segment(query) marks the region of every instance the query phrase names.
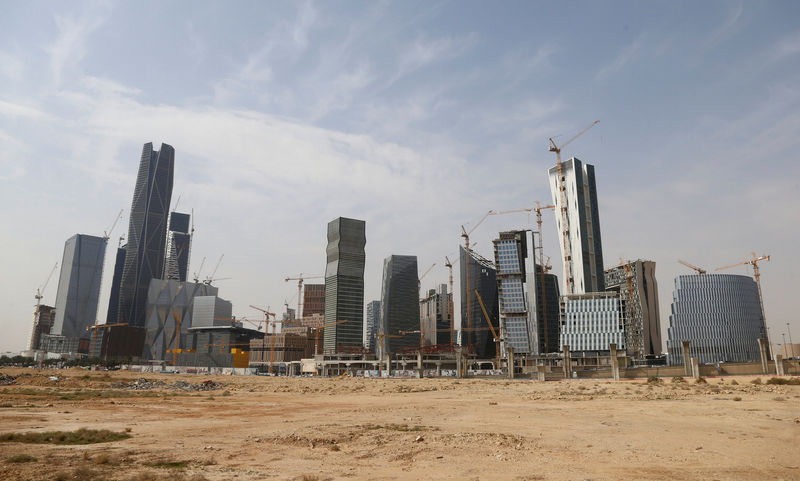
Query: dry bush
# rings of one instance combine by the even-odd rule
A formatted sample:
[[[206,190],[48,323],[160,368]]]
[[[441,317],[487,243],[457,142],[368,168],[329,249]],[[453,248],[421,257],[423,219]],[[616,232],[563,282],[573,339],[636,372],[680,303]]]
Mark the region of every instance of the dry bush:
[[[37,432],[19,433],[10,433],[0,434],[0,442],[13,442],[43,444],[70,445],[90,444],[123,440],[131,437],[129,434],[110,431],[108,430],[95,430],[82,428],[76,431],[54,431],[38,433]]]
[[[773,385],[800,385],[800,378],[786,378],[772,377],[766,381],[766,384]]]
[[[762,384],[761,377],[754,379],[751,382],[751,384],[758,385]]]
[[[671,383],[684,383],[686,382],[684,378],[681,376],[676,376],[671,379]]]
[[[655,384],[656,385],[661,384],[664,382],[658,377],[654,376],[650,376],[647,380],[647,384],[651,384],[651,385]]]
[[[698,377],[695,381],[695,384],[702,385],[707,383],[706,379],[702,377]]]
[[[739,396],[735,396],[733,399],[733,401],[742,401],[742,398]]]
[[[8,463],[21,463],[34,462],[38,461],[36,458],[27,454],[20,454],[9,457],[7,460]]]

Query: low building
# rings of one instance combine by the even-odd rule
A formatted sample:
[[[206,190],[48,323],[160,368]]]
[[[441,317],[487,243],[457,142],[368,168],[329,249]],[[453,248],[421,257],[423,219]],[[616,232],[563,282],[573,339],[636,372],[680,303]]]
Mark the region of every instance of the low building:
[[[448,344],[452,342],[451,337],[451,329],[454,335],[455,330],[452,321],[451,310],[452,294],[448,292],[447,284],[440,284],[438,289],[429,289],[425,298],[420,299],[420,327],[423,333],[424,339],[424,345],[428,346],[440,344]]]
[[[226,326],[193,326],[188,329],[187,342],[177,355],[178,365],[205,367],[248,367],[249,359],[250,342],[254,339],[263,338],[263,332],[235,325]],[[168,359],[173,358],[173,356],[167,355]]]
[[[35,311],[34,316],[34,320],[29,347],[30,350],[35,350],[39,349],[40,342],[42,334],[50,334],[55,318],[55,307],[40,304]]]
[[[258,339],[250,340],[250,367],[254,367],[264,369],[268,369],[271,363],[274,367],[276,363],[298,361],[305,356],[308,343],[308,337],[296,334],[289,334],[283,332],[269,335]],[[273,369],[277,372],[277,366]]]
[[[191,319],[191,327],[233,326],[233,321],[232,314],[232,303],[219,297],[215,296],[195,296],[193,300],[194,304]]]
[[[562,346],[567,345],[572,352],[607,352],[611,343],[615,343],[618,349],[624,349],[625,345],[624,326],[624,311],[618,294],[611,292],[575,294],[561,296],[561,328],[560,341]]]

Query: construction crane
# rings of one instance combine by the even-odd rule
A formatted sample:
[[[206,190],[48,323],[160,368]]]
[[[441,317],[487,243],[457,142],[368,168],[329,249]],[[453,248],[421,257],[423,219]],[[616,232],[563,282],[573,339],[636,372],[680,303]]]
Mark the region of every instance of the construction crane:
[[[316,327],[309,328],[315,331],[315,339],[314,354],[316,355],[318,351],[319,347],[319,343],[321,336],[321,331],[328,327],[329,327],[349,322],[350,321],[346,320],[334,321],[336,322],[325,323],[320,326]]]
[[[544,327],[544,342],[545,352],[549,352],[549,336],[547,331],[549,326],[547,318],[548,313],[546,297],[545,278],[549,261],[549,257],[546,265],[543,252],[542,221],[542,210],[555,209],[554,205],[541,206],[540,200],[535,201],[536,207],[534,208],[537,218],[537,231],[539,239],[539,247],[534,246],[534,251],[538,250],[539,256],[539,263],[541,267],[539,283],[540,295],[540,301],[542,308],[542,324]],[[537,275],[534,271],[533,276]]]
[[[298,293],[297,297],[298,305],[296,313],[296,319],[299,324],[301,316],[302,288],[304,280],[313,279],[320,279],[324,277],[319,275],[305,276],[301,273],[295,277],[289,277],[285,278],[285,282],[288,282],[292,280],[298,280]],[[287,313],[288,311],[288,305],[287,307]]]
[[[754,277],[757,285],[758,294],[760,303],[762,323],[762,329],[765,334],[767,341],[767,346],[770,346],[769,333],[766,324],[763,298],[762,295],[762,291],[760,283],[760,273],[758,265],[759,262],[770,261],[770,256],[768,255],[757,256],[756,252],[751,252],[752,258],[748,260],[734,264],[714,269],[718,271],[742,265],[752,265],[754,273]]]
[[[567,294],[572,293],[572,262],[571,251],[569,241],[569,228],[567,210],[566,188],[564,184],[564,178],[563,165],[561,159],[561,150],[601,121],[596,120],[573,137],[560,146],[555,143],[552,137],[549,139],[550,145],[547,151],[556,153],[557,159],[557,169],[561,219],[561,232],[565,271],[565,285]]]
[[[499,215],[522,212],[530,212],[534,210],[534,208],[524,208],[522,209],[516,209],[497,212],[497,211],[490,210],[479,219],[469,232],[467,232],[464,226],[461,226],[462,232],[461,236],[465,239],[466,270],[465,271],[466,288],[465,292],[468,293],[466,300],[467,320],[467,328],[471,328],[471,296],[468,292],[471,292],[470,271],[469,266],[470,258],[470,249],[471,251],[469,237],[475,230],[479,226],[491,215]],[[471,335],[468,343],[471,344]]]
[[[43,293],[47,286],[53,274],[56,270],[59,264],[56,262],[45,281],[40,287],[37,287],[37,291],[35,295],[36,303],[36,315],[38,315],[39,310],[40,306],[40,302],[43,297]]]
[[[707,270],[703,268],[696,266],[695,266],[684,261],[679,259],[678,262],[681,264],[694,270],[699,274],[697,275],[703,275],[707,273]]]
[[[421,294],[421,282],[424,277],[435,267],[436,263],[433,263],[418,279],[418,296],[422,295]],[[420,347],[424,347],[424,335],[425,335],[423,322],[420,319]]]
[[[228,279],[230,278],[218,279],[214,279],[214,277],[221,263],[224,256],[224,254],[222,254],[219,259],[214,269],[211,273],[204,281],[205,284],[210,285],[214,281]]]
[[[454,317],[454,310],[453,299],[454,295],[453,290],[453,266],[448,257],[449,256],[445,256],[446,263],[445,264],[449,271],[449,285],[450,289],[449,296],[449,302],[448,302],[450,326],[449,330],[450,334],[450,342],[455,344]]]
[[[111,226],[108,230],[104,231],[104,235],[103,237],[106,241],[110,238],[110,234],[112,233],[122,214],[124,209],[120,209],[120,210],[116,217]]]
[[[492,334],[496,343],[497,365],[498,369],[500,369],[502,353],[501,352],[502,331],[502,327],[499,323],[498,327],[500,331],[499,335],[495,330],[492,324],[492,320],[487,311],[480,295],[477,290],[474,290],[481,307]]]
[[[263,312],[265,314],[265,318],[268,325],[271,323],[272,331],[270,338],[270,351],[269,370],[270,374],[274,374],[274,351],[275,336],[276,334],[275,329],[275,325],[279,323],[285,323],[291,321],[285,320],[278,321],[276,318],[276,314],[269,311],[269,305],[265,311],[265,309],[252,305],[250,307]],[[269,329],[265,329],[264,341],[266,346],[267,330]],[[271,316],[274,318],[270,321],[269,316]]]
[[[199,284],[200,280],[200,275],[202,271],[206,259],[205,255],[201,261],[201,263],[199,269],[195,272],[194,277],[194,282]]]

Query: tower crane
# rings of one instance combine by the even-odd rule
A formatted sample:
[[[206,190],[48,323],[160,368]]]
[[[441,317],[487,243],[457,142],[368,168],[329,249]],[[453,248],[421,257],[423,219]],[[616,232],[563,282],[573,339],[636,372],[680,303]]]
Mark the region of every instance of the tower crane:
[[[107,241],[110,237],[110,236],[122,215],[124,209],[120,209],[120,210],[116,217],[111,226],[108,230],[104,231],[104,235],[103,238]]]
[[[35,298],[36,301],[34,315],[34,332],[31,338],[31,345],[37,337],[36,331],[38,322],[40,322],[39,316],[41,303],[40,302],[43,297],[44,290],[45,290],[52,276],[58,267],[58,263],[56,262],[47,277],[45,281],[41,286],[37,287]],[[38,346],[33,346],[32,344],[31,349],[38,349]]]
[[[194,277],[194,282],[199,284],[200,280],[200,275],[202,271],[206,259],[205,255],[201,261],[201,263],[199,269],[195,272]]]
[[[493,328],[492,320],[487,311],[480,295],[477,290],[474,290],[480,305],[490,329],[496,343],[497,367],[500,370],[501,360],[501,349],[502,335],[503,331],[502,326],[498,322],[499,333]],[[512,363],[513,365],[513,360],[510,363],[510,367]]]
[[[216,264],[214,269],[209,276],[205,279],[204,283],[210,286],[212,282],[218,280],[223,280],[221,279],[214,279],[214,277],[221,263],[224,256],[224,254],[221,254],[220,258]],[[229,278],[224,278],[227,279]]]
[[[450,342],[455,344],[454,325],[454,309],[453,300],[454,296],[453,287],[453,266],[448,257],[449,256],[445,256],[446,263],[445,264],[449,271],[449,285],[450,289],[449,296],[449,302],[448,302],[450,326],[449,325],[450,337]]]
[[[309,328],[315,331],[315,338],[314,355],[316,355],[318,351],[319,347],[319,342],[321,337],[321,333],[325,328],[349,322],[348,320],[341,320],[327,323],[323,323],[323,324],[317,327]]]
[[[298,280],[298,293],[297,297],[298,301],[298,305],[296,313],[296,319],[299,324],[301,317],[300,313],[302,300],[302,288],[304,280],[313,279],[320,279],[324,277],[319,275],[305,276],[301,273],[295,277],[289,277],[285,278],[285,282],[288,282],[292,280]],[[288,311],[288,305],[287,308]]]
[[[86,330],[93,331],[92,334],[93,339],[92,341],[92,345],[96,345],[98,332],[101,329],[108,329],[114,327],[127,326],[129,323],[121,322],[122,323],[102,324],[98,324],[92,325],[87,327]],[[107,359],[107,354],[109,342],[107,338],[105,341],[105,351],[103,355],[103,359]],[[98,357],[100,357],[100,353],[98,351]]]
[[[265,318],[268,325],[271,323],[272,330],[272,334],[270,337],[270,349],[269,372],[274,375],[274,371],[273,367],[274,363],[275,341],[275,325],[278,323],[284,323],[290,321],[278,321],[276,318],[276,314],[269,311],[269,305],[265,311],[265,309],[252,305],[250,307],[263,312],[265,314]],[[269,329],[265,329],[265,333],[264,340],[266,346],[267,330]],[[271,315],[273,317],[272,321],[268,320]]]
[[[684,261],[679,259],[678,262],[681,264],[694,270],[699,274],[697,275],[703,275],[707,273],[707,270],[703,268],[696,266],[695,266]]]
[[[565,285],[567,294],[572,293],[572,262],[571,251],[569,241],[569,228],[567,212],[566,188],[564,184],[564,180],[563,165],[561,159],[561,150],[601,121],[596,120],[560,146],[555,143],[552,137],[549,140],[550,145],[547,151],[556,153],[557,159],[557,166],[558,184],[561,220],[561,232],[565,271]]]
[[[745,261],[715,269],[715,271],[718,271],[742,265],[752,265],[754,273],[754,277],[757,285],[758,294],[761,308],[762,328],[763,331],[767,340],[767,345],[770,346],[769,333],[766,324],[763,298],[762,295],[762,291],[760,283],[760,273],[758,265],[759,262],[770,261],[770,255],[757,256],[756,252],[751,252],[752,258]]]
[[[469,263],[471,258],[470,253],[471,248],[470,245],[469,237],[475,230],[479,226],[491,215],[499,215],[522,212],[530,212],[534,210],[534,208],[525,208],[521,209],[518,209],[502,211],[497,212],[497,211],[490,210],[473,226],[469,232],[467,232],[464,226],[461,226],[462,232],[461,236],[465,239],[466,268],[465,273],[467,300],[466,298],[467,322],[467,327],[468,329],[472,327],[471,320],[471,294],[470,296],[471,288]],[[471,333],[469,333],[470,338],[467,344],[471,344]]]

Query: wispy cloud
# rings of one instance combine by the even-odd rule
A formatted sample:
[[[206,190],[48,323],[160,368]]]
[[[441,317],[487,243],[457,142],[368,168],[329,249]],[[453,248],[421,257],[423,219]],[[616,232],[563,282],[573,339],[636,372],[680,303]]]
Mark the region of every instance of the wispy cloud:
[[[643,48],[645,43],[644,36],[640,34],[634,41],[622,48],[613,61],[599,70],[595,76],[595,80],[602,81],[615,74],[619,73],[637,59],[643,52]]]
[[[50,120],[52,117],[47,113],[34,107],[0,100],[0,115],[3,115],[14,118],[24,118],[46,120]]]
[[[59,33],[54,42],[46,48],[50,56],[50,66],[53,84],[57,89],[61,84],[65,69],[74,68],[78,65],[85,55],[87,50],[86,46],[88,37],[107,20],[110,15],[110,4],[93,5],[80,16],[69,16],[55,15],[54,19]]]

